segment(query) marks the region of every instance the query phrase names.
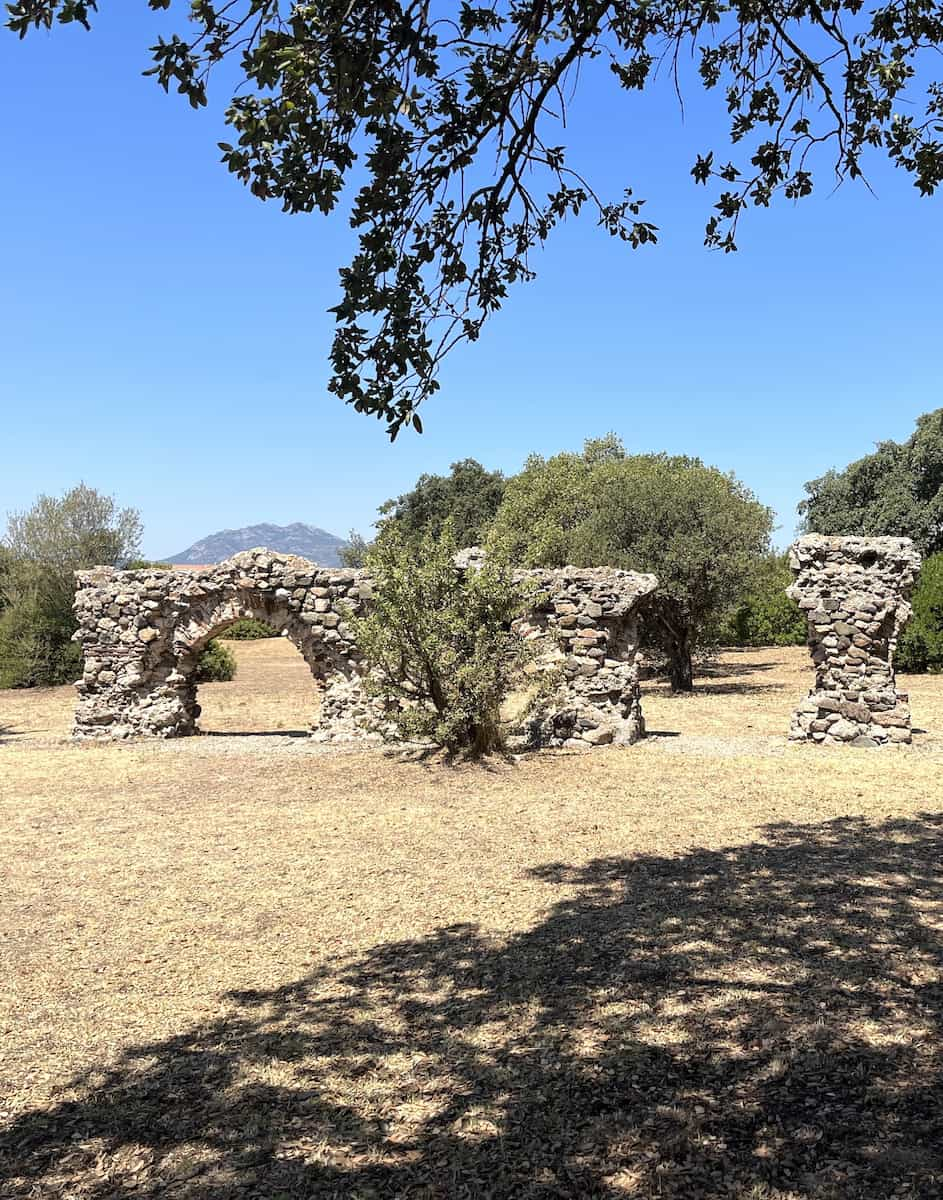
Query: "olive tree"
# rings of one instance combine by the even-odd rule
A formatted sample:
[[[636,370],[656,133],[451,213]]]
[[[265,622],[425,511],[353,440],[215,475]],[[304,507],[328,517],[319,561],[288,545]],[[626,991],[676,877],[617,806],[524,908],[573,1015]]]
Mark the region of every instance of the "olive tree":
[[[72,612],[75,571],[99,565],[122,565],[137,554],[141,531],[138,513],[132,508],[119,509],[114,500],[81,483],[60,497],[40,496],[29,510],[10,515],[4,545],[7,566],[4,587],[6,606],[0,618],[0,686],[26,686],[65,683],[77,677],[81,660],[78,648],[70,642],[77,625]]]
[[[713,189],[704,238],[707,246],[735,250],[739,218],[748,207],[807,197],[824,166],[828,186],[864,174],[868,153],[884,153],[928,196],[943,180],[943,89],[934,71],[943,37],[943,18],[936,0],[784,0],[687,3],[680,0],[511,0],[482,4],[416,0],[194,0],[140,0],[142,8],[170,11],[152,49],[151,73],[165,90],[176,89],[195,107],[206,105],[214,71],[233,95],[225,114],[233,138],[220,144],[224,164],[260,199],[273,200],[291,213],[346,211],[359,241],[352,259],[340,272],[330,389],[357,409],[386,421],[392,436],[406,424],[421,428],[417,408],[436,389],[439,364],[457,343],[476,340],[513,285],[534,276],[533,253],[563,220],[586,210],[607,233],[634,248],[656,242],[658,231],[628,179],[615,195],[601,195],[564,133],[568,107],[579,103],[592,75],[602,69],[628,93],[652,89],[660,71],[677,89],[720,89],[729,115],[690,164],[692,179]],[[7,25],[19,37],[58,22],[90,26],[97,0],[10,0]]]
[[[533,655],[532,646],[513,630],[514,621],[524,614],[532,597],[526,585],[516,583],[508,566],[495,555],[479,566],[458,570],[453,559],[458,546],[449,523],[438,535],[428,532],[417,538],[408,537],[395,522],[383,525],[364,562],[373,580],[372,602],[366,615],[349,618],[368,669],[364,682],[369,693],[381,700],[391,726],[400,739],[427,741],[452,753],[476,756],[503,749],[506,730],[500,709]]]

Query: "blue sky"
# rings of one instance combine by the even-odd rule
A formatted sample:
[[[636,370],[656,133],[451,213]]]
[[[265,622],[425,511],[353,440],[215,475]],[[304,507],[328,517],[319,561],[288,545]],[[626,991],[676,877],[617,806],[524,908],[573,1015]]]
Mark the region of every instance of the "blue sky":
[[[661,229],[660,245],[633,253],[607,238],[589,218],[570,223],[537,260],[538,280],[517,290],[477,344],[454,355],[442,375],[442,392],[422,410],[426,433],[388,442],[381,423],[357,415],[325,391],[337,271],[351,242],[343,221],[288,216],[254,199],[217,161],[226,89],[213,91],[209,110],[197,113],[141,75],[153,33],[167,21],[129,2],[104,7],[92,35],[69,27],[19,41],[0,33],[3,268],[0,274],[0,405],[7,448],[0,485],[0,515],[82,480],[141,510],[146,555],[167,555],[224,526],[303,520],[339,533],[368,528],[379,502],[408,488],[421,471],[441,471],[466,455],[511,472],[529,452],[552,453],[614,429],[632,451],[687,452],[735,473],[778,513],[780,544],[790,540],[803,482],[869,451],[877,439],[908,437],[917,415],[942,404],[940,334],[941,230],[938,199],[921,200],[908,180],[876,160],[871,177],[877,196],[853,185],[832,194],[824,163],[815,198],[748,215],[740,231],[740,253],[724,256],[702,249],[703,228],[712,196],[689,179],[695,152],[722,145],[723,98],[688,89],[684,119],[667,86],[650,97],[627,96],[594,78],[576,98],[565,138],[574,161],[610,196],[631,185]]]

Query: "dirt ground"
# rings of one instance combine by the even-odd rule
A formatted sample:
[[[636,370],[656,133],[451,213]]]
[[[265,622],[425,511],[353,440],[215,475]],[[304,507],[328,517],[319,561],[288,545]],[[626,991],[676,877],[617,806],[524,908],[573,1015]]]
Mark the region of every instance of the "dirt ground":
[[[789,711],[810,683],[803,649],[726,653],[684,699],[647,685],[644,706],[652,736],[636,748],[530,755],[515,763],[453,769],[393,760],[376,751],[322,753],[302,736],[317,700],[304,664],[286,641],[238,643],[239,678],[201,689],[206,737],[163,743],[79,747],[68,742],[72,689],[0,695],[0,1196],[91,1199],[366,1198],[736,1197],[753,1200],[937,1197],[943,1192],[943,805],[943,678],[907,679],[918,733],[914,746],[865,751],[787,745]]]

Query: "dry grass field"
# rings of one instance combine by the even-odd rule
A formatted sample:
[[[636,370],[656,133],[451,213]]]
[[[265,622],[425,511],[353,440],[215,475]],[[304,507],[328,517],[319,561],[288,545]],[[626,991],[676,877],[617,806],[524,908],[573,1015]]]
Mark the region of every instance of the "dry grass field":
[[[236,644],[240,678],[201,689],[207,737],[165,743],[78,747],[67,742],[72,689],[0,694],[0,1188],[7,1198],[229,1200],[655,1197],[761,1200],[935,1198],[943,1194],[943,803],[943,678],[908,679],[919,733],[914,746],[871,751],[788,746],[789,709],[809,684],[804,650],[725,653],[684,699],[647,686],[645,710],[653,736],[633,749],[546,753],[484,767],[405,763],[376,751],[323,752],[301,737],[316,699],[304,665],[285,641]]]

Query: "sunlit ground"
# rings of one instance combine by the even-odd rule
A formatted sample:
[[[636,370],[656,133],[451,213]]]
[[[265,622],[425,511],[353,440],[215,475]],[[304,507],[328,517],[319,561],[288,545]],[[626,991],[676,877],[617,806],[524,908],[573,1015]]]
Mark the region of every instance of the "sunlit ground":
[[[542,754],[509,764],[451,770],[362,752],[318,754],[305,738],[220,736],[120,746],[74,746],[67,741],[72,689],[0,695],[0,1116],[0,1195],[215,1200],[231,1197],[774,1197],[938,1197],[942,1182],[941,1002],[943,678],[908,679],[919,733],[914,747],[872,752],[787,745],[789,711],[809,684],[804,650],[724,654],[687,699],[647,686],[648,741],[628,750]],[[235,644],[241,671],[233,683],[202,687],[203,727],[222,735],[305,730],[317,702],[307,669],[286,641]]]

